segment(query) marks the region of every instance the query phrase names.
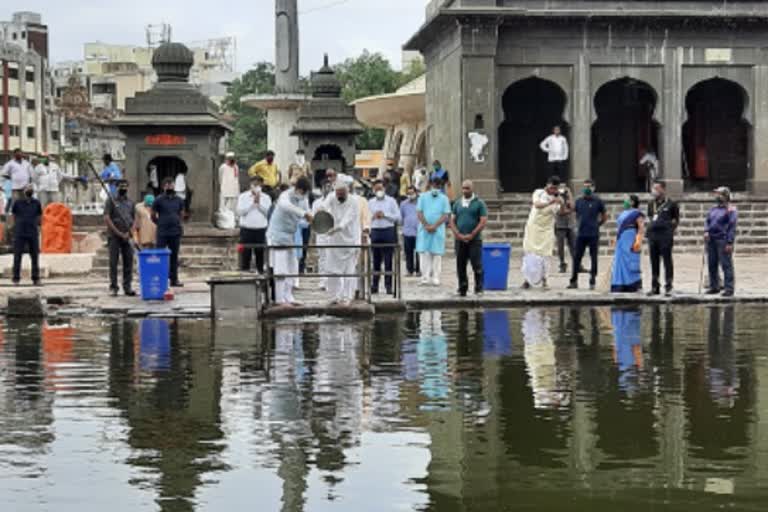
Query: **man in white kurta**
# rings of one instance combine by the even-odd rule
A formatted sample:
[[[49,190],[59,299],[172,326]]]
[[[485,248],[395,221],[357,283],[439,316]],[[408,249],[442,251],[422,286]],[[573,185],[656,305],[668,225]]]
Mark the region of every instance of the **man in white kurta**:
[[[359,255],[359,247],[362,233],[360,221],[359,204],[355,198],[350,196],[349,187],[341,181],[337,181],[334,194],[330,194],[324,201],[323,209],[332,215],[334,219],[334,226],[327,234],[328,245],[349,247],[327,249],[327,265],[330,273],[347,275],[350,277],[332,277],[328,279],[328,291],[331,295],[333,303],[348,305],[354,298],[357,278],[352,276],[356,271]]]
[[[270,247],[291,246],[295,245],[295,234],[298,228],[299,221],[303,218],[312,223],[313,218],[309,210],[308,197],[311,187],[308,180],[303,178],[298,180],[295,186],[283,192],[278,199],[271,217],[267,233],[267,242]],[[298,275],[299,263],[295,249],[275,249],[270,251],[270,264],[275,275],[275,300],[278,305],[297,305],[293,295],[296,277],[280,277],[281,275],[288,276]]]
[[[225,162],[219,167],[220,200],[219,205],[220,209],[234,212],[237,204],[238,198],[240,194],[239,175],[239,169],[235,159],[235,155],[232,151],[225,155]]]
[[[562,200],[558,196],[559,179],[551,178],[546,187],[535,191],[532,198],[532,208],[527,222],[523,244],[524,257],[522,270],[525,280],[522,288],[526,289],[534,285],[541,285],[547,288],[547,280],[549,260],[553,252],[556,238],[554,229],[556,216],[562,204]]]

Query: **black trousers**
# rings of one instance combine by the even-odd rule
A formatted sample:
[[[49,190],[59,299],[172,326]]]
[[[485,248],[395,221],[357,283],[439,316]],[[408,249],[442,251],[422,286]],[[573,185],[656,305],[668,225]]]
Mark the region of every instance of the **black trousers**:
[[[415,252],[417,237],[403,236],[404,244],[404,250],[406,262],[406,266],[408,274],[420,273],[420,267],[419,258]]]
[[[557,176],[564,180],[568,179],[567,178],[567,161],[556,161],[552,162],[548,162],[550,176]]]
[[[580,266],[587,249],[589,249],[591,261],[590,278],[590,284],[595,284],[598,271],[598,265],[599,237],[576,237],[574,257],[571,280],[572,283],[577,283]]]
[[[179,263],[179,255],[181,239],[181,235],[171,236],[158,234],[156,248],[159,249],[167,248],[171,251],[170,258],[170,266],[169,277],[172,285],[179,283],[178,269]]]
[[[392,286],[393,278],[392,280],[394,248],[379,248],[373,247],[373,272],[381,272],[382,263],[387,274],[385,277],[385,286],[388,293],[392,293],[393,288]],[[397,233],[395,227],[387,228],[371,229],[371,243],[374,247],[377,244],[395,244],[397,240]],[[380,279],[381,275],[374,275],[372,282],[372,291],[377,292],[379,288]]]
[[[255,255],[255,265],[259,273],[264,274],[265,248],[244,247],[240,255],[240,270],[246,272],[250,271],[252,262]],[[266,243],[266,228],[260,229],[240,228],[240,243],[246,245],[262,245]]]
[[[13,264],[13,282],[19,282],[21,274],[21,263],[23,254],[26,252],[30,255],[31,263],[32,282],[39,281],[40,277],[39,272],[39,259],[40,249],[39,238],[36,236],[21,236],[15,235],[13,242],[14,255]]]
[[[132,291],[133,269],[134,264],[133,259],[133,251],[130,242],[114,236],[108,236],[110,290],[118,290],[118,281],[117,277],[118,271],[118,261],[122,258],[123,268],[122,282],[124,291]]]
[[[569,228],[556,228],[556,234],[558,254],[561,268],[565,268],[566,264],[565,254],[566,242],[567,244],[568,252],[572,260],[573,258],[575,237],[573,229]]]
[[[660,273],[662,260],[665,268],[665,284],[667,291],[673,288],[674,271],[673,256],[673,239],[668,240],[649,240],[649,249],[652,271],[652,289],[657,291],[660,290]]]
[[[470,263],[474,272],[475,286],[475,292],[479,293],[483,291],[484,275],[482,261],[482,240],[474,239],[470,242],[456,241],[455,249],[456,255],[459,293],[467,293],[469,286],[469,282],[467,272],[467,264]]]
[[[303,275],[306,271],[306,260],[308,252],[307,245],[308,247],[311,237],[311,227],[306,227],[301,229],[302,239],[302,245],[303,245],[301,258],[299,262],[299,273]]]

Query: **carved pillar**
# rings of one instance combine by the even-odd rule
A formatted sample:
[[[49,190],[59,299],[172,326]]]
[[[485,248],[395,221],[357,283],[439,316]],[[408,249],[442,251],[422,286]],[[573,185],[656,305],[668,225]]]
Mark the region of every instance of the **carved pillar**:
[[[574,70],[573,91],[571,97],[571,102],[573,106],[573,124],[571,132],[570,150],[570,173],[573,189],[578,190],[581,183],[586,179],[591,177],[591,131],[592,103],[590,83],[590,65],[588,57],[585,52],[580,52]]]
[[[297,0],[276,0],[276,16],[275,35],[276,39],[275,74],[275,88],[277,92],[296,92],[298,87],[299,65],[299,36]]]
[[[673,195],[683,194],[684,186],[682,175],[682,128],[684,121],[684,97],[687,91],[683,90],[682,70],[683,54],[683,47],[666,49],[663,90],[664,111],[663,115],[662,140],[663,148],[661,159],[661,174],[667,183],[668,192]]]

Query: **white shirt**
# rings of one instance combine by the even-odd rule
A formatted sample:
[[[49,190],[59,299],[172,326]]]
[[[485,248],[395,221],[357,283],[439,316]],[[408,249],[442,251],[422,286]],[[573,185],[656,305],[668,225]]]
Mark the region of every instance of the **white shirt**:
[[[219,181],[221,189],[221,195],[224,197],[236,197],[240,194],[239,177],[239,169],[237,165],[230,166],[226,162],[219,167]]]
[[[186,197],[186,183],[185,178],[183,173],[179,173],[175,179],[174,191],[175,191],[177,195],[183,199]]]
[[[240,218],[240,227],[250,229],[266,229],[268,225],[268,213],[272,203],[271,198],[265,193],[260,193],[259,204],[255,203],[253,192],[250,190],[241,194],[238,199],[237,208],[237,213]]]
[[[60,184],[62,180],[62,172],[56,163],[49,163],[47,166],[41,163],[35,169],[35,176],[37,188],[38,191],[55,192],[60,192]]]
[[[384,229],[394,227],[400,219],[400,212],[399,207],[395,199],[389,196],[380,199],[377,197],[371,198],[368,203],[371,219],[371,229]],[[379,219],[375,216],[379,212],[383,212],[384,218]]]
[[[567,140],[564,136],[551,134],[540,145],[541,150],[548,153],[548,162],[560,162],[568,160],[569,156],[569,148]]]
[[[12,183],[12,188],[14,191],[18,191],[22,190],[32,181],[33,171],[31,164],[26,160],[19,162],[13,159],[12,159],[3,166],[1,173],[3,177],[10,178]]]

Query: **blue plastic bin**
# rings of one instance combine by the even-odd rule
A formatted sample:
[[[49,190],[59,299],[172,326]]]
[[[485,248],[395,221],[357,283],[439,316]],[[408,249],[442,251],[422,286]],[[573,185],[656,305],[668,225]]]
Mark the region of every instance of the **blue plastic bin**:
[[[483,249],[484,290],[508,290],[508,282],[511,248],[510,244],[484,244]]]
[[[146,249],[139,252],[139,273],[141,293],[142,299],[147,301],[152,300],[163,300],[168,287],[170,258],[171,251],[167,249]]]

